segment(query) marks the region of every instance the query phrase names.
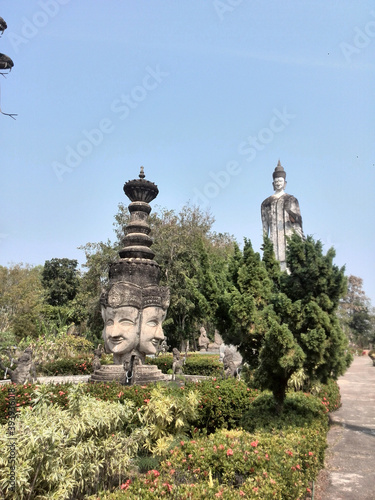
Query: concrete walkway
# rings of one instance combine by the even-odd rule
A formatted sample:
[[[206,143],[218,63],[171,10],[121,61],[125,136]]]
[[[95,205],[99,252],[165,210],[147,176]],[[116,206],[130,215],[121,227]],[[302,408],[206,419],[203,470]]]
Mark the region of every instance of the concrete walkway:
[[[315,491],[314,500],[375,500],[375,367],[368,356],[359,356],[354,358],[353,363],[344,376],[340,378],[338,382],[340,387],[342,404],[340,409],[331,414],[332,425],[328,434],[328,445],[325,468],[320,474],[315,485]]]

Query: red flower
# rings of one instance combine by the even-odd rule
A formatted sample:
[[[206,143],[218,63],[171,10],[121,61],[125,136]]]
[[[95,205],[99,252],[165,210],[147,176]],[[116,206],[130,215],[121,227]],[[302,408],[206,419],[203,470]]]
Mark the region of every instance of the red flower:
[[[161,473],[156,470],[154,468],[153,470],[149,470],[147,473],[147,475],[152,475],[152,474],[156,476],[154,477],[158,477],[160,474]]]
[[[120,486],[120,489],[124,490],[128,489],[131,483],[131,481],[129,478],[127,481]]]
[[[227,451],[227,456],[229,456],[233,455],[233,451],[230,447]]]
[[[252,447],[257,447],[257,446],[259,442],[257,439],[256,441],[254,441],[250,443]]]

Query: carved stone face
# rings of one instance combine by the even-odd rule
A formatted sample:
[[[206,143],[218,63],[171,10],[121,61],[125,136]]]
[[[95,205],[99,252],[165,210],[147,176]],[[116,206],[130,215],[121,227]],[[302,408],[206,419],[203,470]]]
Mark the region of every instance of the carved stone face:
[[[164,334],[162,328],[162,323],[166,316],[166,311],[160,307],[151,306],[144,309],[142,313],[141,331],[139,349],[140,352],[146,354],[156,354],[158,346],[164,338]]]
[[[276,177],[273,182],[273,186],[275,191],[278,192],[283,191],[281,190],[285,189],[286,182],[284,178],[282,177]]]
[[[121,306],[123,307],[113,308],[109,307],[101,309],[104,322],[103,338],[105,342],[107,349],[111,352],[117,355],[129,352],[136,348],[139,342],[139,326],[140,312],[137,308],[130,306]]]

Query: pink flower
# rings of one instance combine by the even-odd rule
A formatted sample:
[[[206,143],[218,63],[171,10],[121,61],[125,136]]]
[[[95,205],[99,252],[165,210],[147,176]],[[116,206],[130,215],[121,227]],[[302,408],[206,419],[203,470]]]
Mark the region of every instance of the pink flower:
[[[152,475],[152,474],[156,476],[154,477],[158,477],[160,474],[161,473],[156,470],[154,468],[153,470],[149,470],[147,473],[147,475]]]
[[[259,442],[257,439],[256,441],[254,441],[250,443],[252,447],[257,447],[257,446]]]
[[[229,456],[233,455],[233,450],[229,448],[227,451],[227,456]]]
[[[131,483],[131,481],[129,478],[127,481],[120,486],[120,489],[124,490],[128,489]]]

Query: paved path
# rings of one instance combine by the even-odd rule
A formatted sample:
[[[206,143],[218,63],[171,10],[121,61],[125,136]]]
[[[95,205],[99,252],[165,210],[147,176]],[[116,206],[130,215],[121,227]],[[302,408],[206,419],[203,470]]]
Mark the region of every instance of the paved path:
[[[328,434],[328,445],[325,468],[321,473],[316,483],[315,500],[375,500],[375,367],[368,356],[360,356],[355,358],[351,366],[343,377],[338,380],[341,392],[342,404],[340,409],[331,414],[332,425]]]

